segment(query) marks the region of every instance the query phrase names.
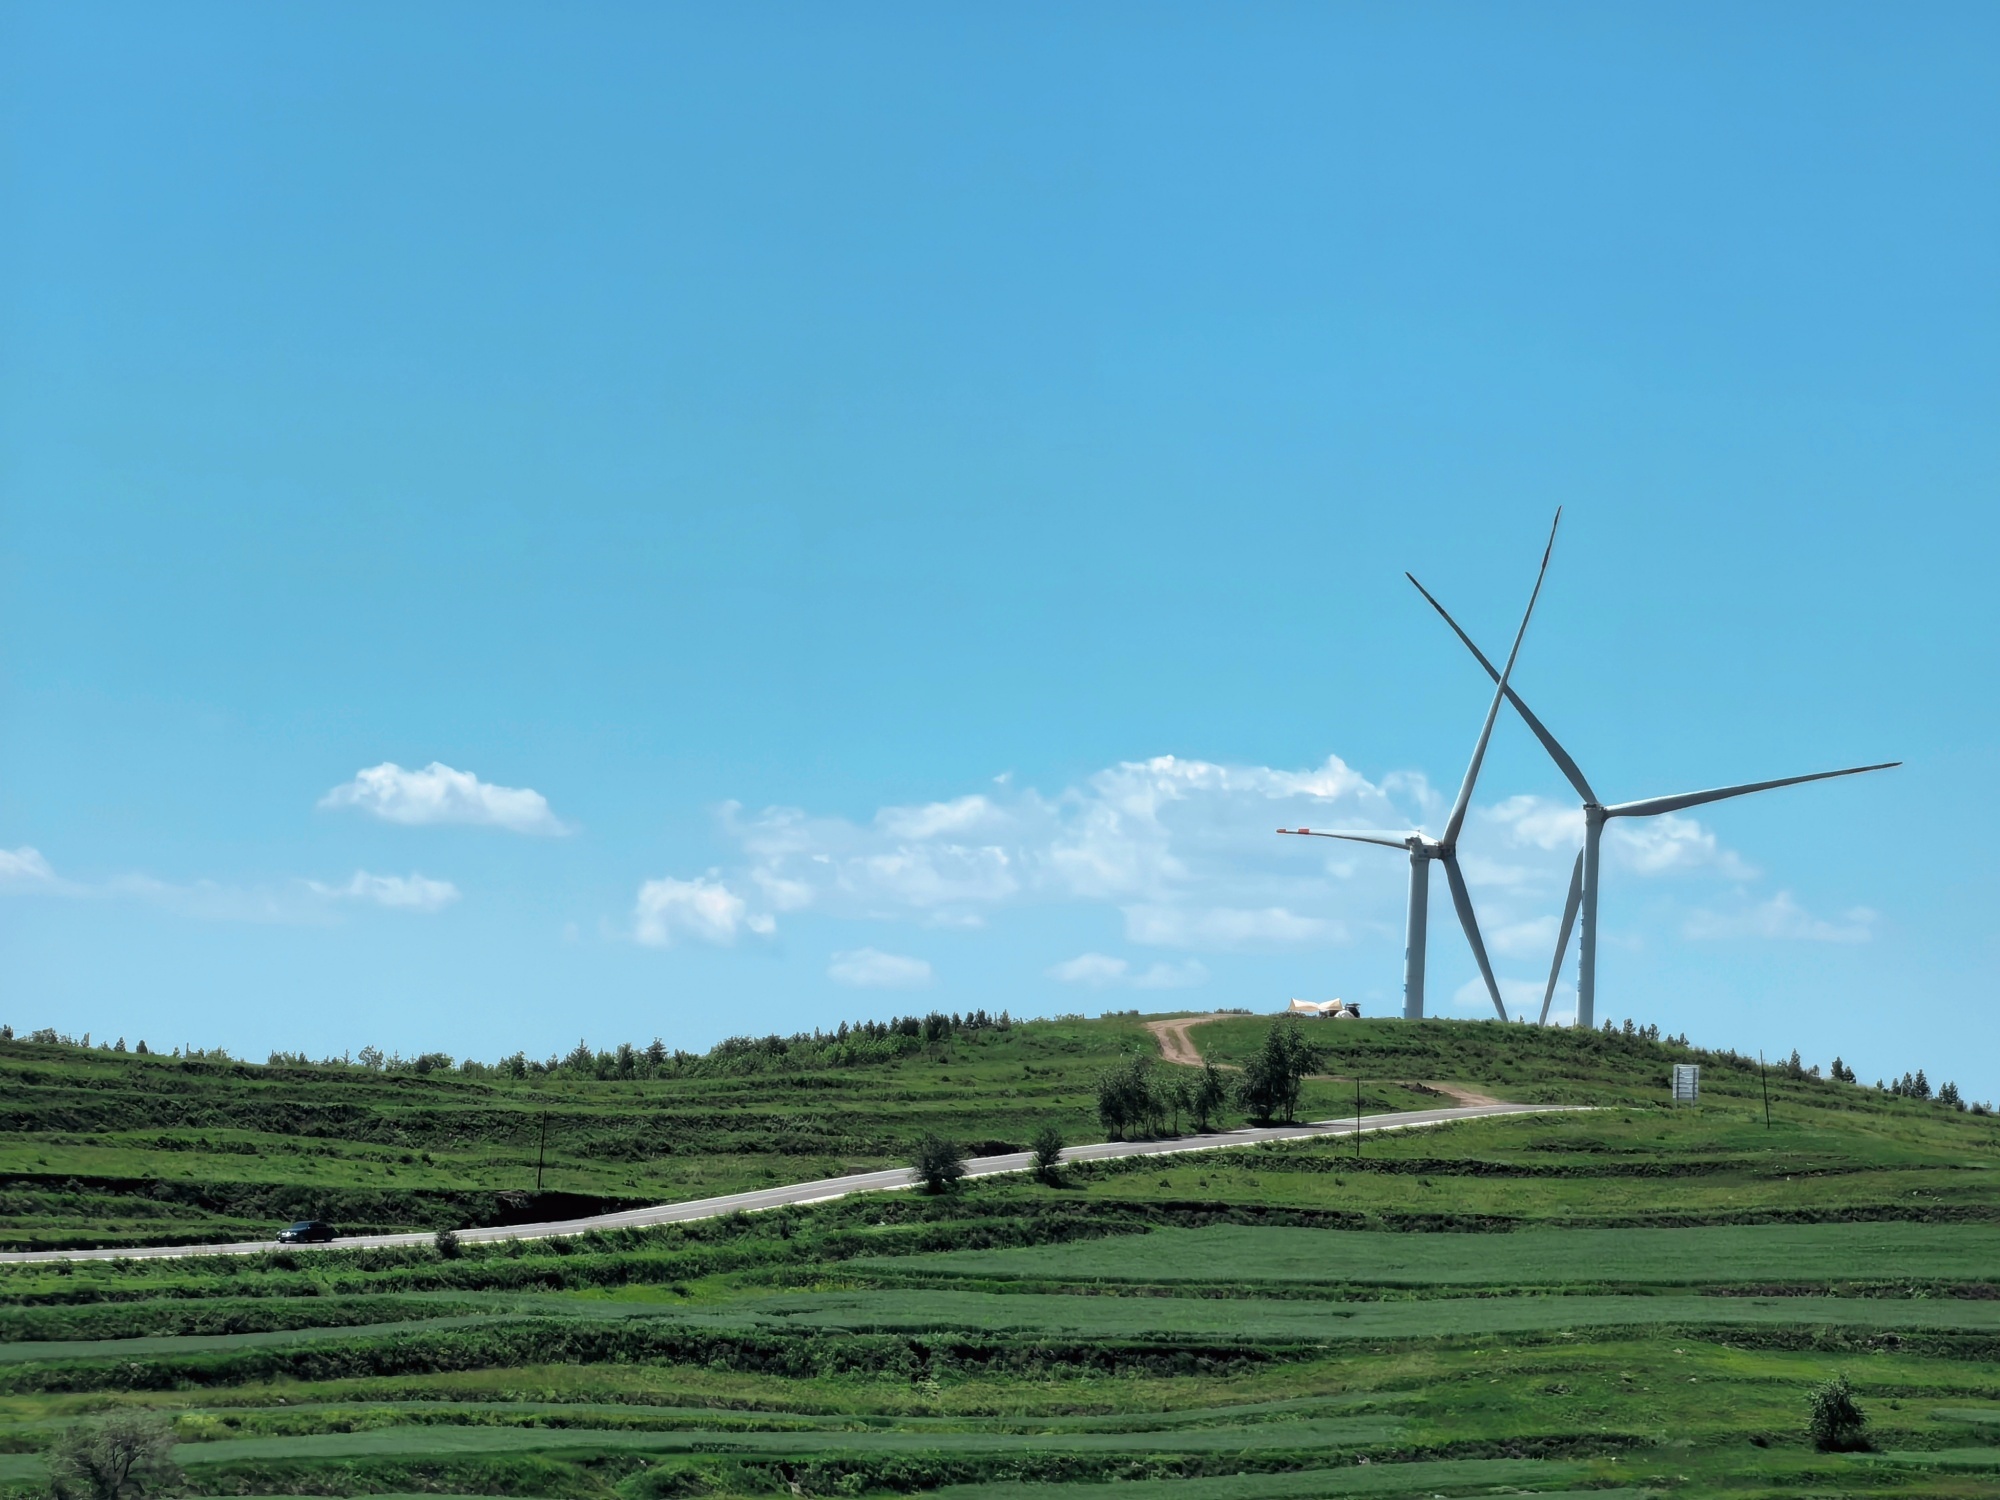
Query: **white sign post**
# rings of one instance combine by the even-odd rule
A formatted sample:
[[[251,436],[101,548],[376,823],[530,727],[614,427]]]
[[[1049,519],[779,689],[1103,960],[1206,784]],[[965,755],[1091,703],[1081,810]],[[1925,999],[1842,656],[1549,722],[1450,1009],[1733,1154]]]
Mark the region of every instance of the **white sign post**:
[[[1672,1096],[1676,1105],[1698,1103],[1700,1067],[1696,1064],[1675,1064],[1672,1070]]]

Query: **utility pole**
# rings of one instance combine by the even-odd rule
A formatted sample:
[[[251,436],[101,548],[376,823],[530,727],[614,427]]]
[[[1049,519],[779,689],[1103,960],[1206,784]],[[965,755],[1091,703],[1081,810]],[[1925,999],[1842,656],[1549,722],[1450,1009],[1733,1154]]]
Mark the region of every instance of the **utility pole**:
[[[539,1194],[542,1189],[548,1116],[544,1110],[541,1117],[540,1140],[538,1151],[537,1173],[535,1191]]]
[[[1764,1111],[1766,1119],[1767,1131],[1771,1128],[1771,1121],[1767,1071],[1764,1056],[1760,1048],[1760,1081],[1762,1089]]]
[[[1362,1105],[1361,1080],[1357,1074],[1355,1080],[1355,1127],[1354,1131],[1355,1151],[1358,1160],[1361,1156],[1362,1151],[1361,1140],[1361,1117]]]

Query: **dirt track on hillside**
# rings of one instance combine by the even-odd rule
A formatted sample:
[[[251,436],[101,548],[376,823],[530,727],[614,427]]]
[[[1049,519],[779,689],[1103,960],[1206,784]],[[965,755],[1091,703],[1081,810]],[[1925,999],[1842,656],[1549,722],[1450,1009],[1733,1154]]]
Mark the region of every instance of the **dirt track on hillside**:
[[[1200,1067],[1205,1061],[1187,1033],[1191,1027],[1227,1017],[1232,1013],[1218,1012],[1207,1015],[1154,1021],[1146,1023],[1147,1028],[1156,1038],[1165,1062]]]
[[[1195,1067],[1203,1066],[1204,1058],[1189,1035],[1191,1028],[1214,1021],[1239,1016],[1241,1012],[1214,1012],[1206,1015],[1166,1019],[1148,1022],[1145,1027],[1155,1036],[1164,1062]],[[1489,1094],[1454,1084],[1432,1081],[1410,1084],[1450,1098],[1462,1107],[1482,1107],[1503,1103]],[[1320,1081],[1336,1081],[1332,1075],[1309,1075]],[[1240,1071],[1232,1065],[1217,1065],[1229,1071]],[[1341,1023],[1329,1022],[1321,1024],[1336,1025]]]

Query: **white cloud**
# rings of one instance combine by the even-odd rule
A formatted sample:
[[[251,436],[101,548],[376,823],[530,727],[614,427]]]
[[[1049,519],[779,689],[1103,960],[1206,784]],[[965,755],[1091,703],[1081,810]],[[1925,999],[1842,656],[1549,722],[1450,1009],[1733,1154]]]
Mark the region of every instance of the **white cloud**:
[[[1082,984],[1095,988],[1102,988],[1119,982],[1124,979],[1130,967],[1128,960],[1094,952],[1089,952],[1057,964],[1046,971],[1048,977],[1065,983]]]
[[[1561,804],[1530,795],[1518,795],[1504,799],[1486,812],[1485,816],[1506,829],[1513,843],[1545,850],[1565,849],[1572,851],[1581,846],[1585,822],[1582,808],[1575,804]]]
[[[908,989],[927,987],[934,977],[932,966],[923,959],[883,952],[871,947],[833,954],[827,973],[836,982],[850,987]]]
[[[1559,924],[1559,914],[1549,914],[1528,919],[1501,924],[1483,933],[1492,952],[1510,957],[1539,956],[1545,961],[1553,959],[1553,947]]]
[[[302,879],[273,885],[239,885],[205,879],[182,882],[165,881],[143,873],[127,873],[88,883],[60,877],[37,850],[26,848],[0,851],[0,892],[45,894],[72,898],[133,900],[199,920],[300,925],[324,924],[334,919],[329,908],[339,901],[358,901],[409,911],[433,912],[459,899],[460,893],[454,884],[421,876],[380,876],[359,871],[341,886]]]
[[[1518,890],[1541,883],[1546,873],[1524,865],[1499,862],[1470,853],[1462,853],[1459,862],[1469,887],[1481,890]]]
[[[1749,880],[1759,873],[1697,820],[1672,813],[1643,818],[1616,818],[1607,823],[1604,847],[1608,856],[1624,869],[1647,876],[1711,869],[1730,880]],[[1481,818],[1498,826],[1515,847],[1572,852],[1582,845],[1585,818],[1580,806],[1550,801],[1533,795],[1512,796],[1484,811]]]
[[[1087,985],[1092,988],[1121,987],[1152,990],[1188,988],[1202,985],[1210,977],[1208,969],[1199,960],[1189,959],[1178,963],[1156,962],[1145,969],[1135,971],[1129,961],[1091,951],[1051,967],[1046,975],[1063,982]]]
[[[408,876],[385,876],[358,870],[343,886],[330,886],[308,881],[309,889],[327,899],[360,901],[392,909],[420,912],[435,912],[459,900],[462,893],[452,882],[428,878],[414,872]]]
[[[546,799],[536,791],[484,783],[475,775],[435,762],[420,770],[407,770],[390,761],[358,772],[353,780],[327,792],[318,805],[327,808],[358,808],[382,820],[405,825],[466,824],[496,826],[523,834],[562,835],[572,830],[554,815]]]
[[[814,898],[814,887],[803,881],[786,879],[762,867],[752,870],[751,878],[763,893],[766,903],[777,911],[790,911],[802,909],[810,905]]]
[[[712,944],[729,945],[744,931],[767,936],[776,929],[772,916],[751,912],[746,901],[711,873],[688,881],[666,878],[645,882],[638,893],[634,917],[634,937],[640,944],[669,947],[677,936],[689,936]]]
[[[1605,844],[1623,866],[1643,875],[1674,873],[1708,868],[1731,880],[1753,880],[1758,873],[1734,852],[1722,846],[1714,834],[1697,821],[1670,813],[1647,818],[1611,820]]]
[[[1406,826],[1412,815],[1336,757],[1304,770],[1236,766],[1165,756],[1115,765],[1051,796],[997,778],[988,792],[919,805],[884,807],[865,823],[780,807],[749,815],[733,803],[722,808],[723,830],[740,843],[748,863],[748,879],[773,911],[817,910],[829,916],[873,919],[916,918],[931,926],[976,927],[990,910],[1026,903],[1105,901],[1124,906],[1134,940],[1179,945],[1255,946],[1342,938],[1341,923],[1293,912],[1375,902],[1375,890],[1343,889],[1355,863],[1343,857],[1332,869],[1319,848],[1311,865],[1272,831],[1280,824],[1335,821],[1366,826]],[[1383,899],[1393,904],[1399,885],[1386,861]],[[1403,778],[1410,795],[1422,798],[1422,778]]]
[[[67,883],[59,880],[46,859],[33,847],[23,846],[13,850],[0,849],[0,888],[18,891],[62,892]]]
[[[876,825],[892,838],[912,840],[930,840],[949,834],[963,834],[984,825],[989,826],[1001,820],[998,811],[986,797],[974,794],[948,802],[912,807],[892,807],[881,809],[876,816]]]
[[[1201,949],[1234,949],[1297,945],[1340,935],[1338,927],[1324,919],[1301,916],[1281,907],[1254,909],[1220,907],[1195,909],[1155,905],[1137,905],[1124,908],[1128,940],[1146,945]]]
[[[1857,943],[1870,940],[1879,914],[1865,907],[1852,908],[1836,921],[1815,917],[1802,908],[1788,891],[1781,891],[1765,902],[1744,904],[1732,910],[1699,909],[1691,913],[1684,924],[1683,933],[1691,939],[1712,940],[1747,937],[1769,939],[1840,943]]]

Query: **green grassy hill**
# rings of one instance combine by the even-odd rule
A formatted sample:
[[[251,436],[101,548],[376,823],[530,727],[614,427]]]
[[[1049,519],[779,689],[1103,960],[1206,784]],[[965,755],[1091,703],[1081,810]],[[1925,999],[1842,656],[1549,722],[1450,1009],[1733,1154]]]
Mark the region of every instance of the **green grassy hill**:
[[[1137,1015],[1079,1021],[940,1026],[873,1039],[794,1038],[727,1044],[706,1055],[589,1054],[518,1078],[486,1065],[389,1068],[164,1057],[14,1040],[0,1042],[0,1249],[259,1238],[296,1217],[323,1216],[354,1232],[494,1224],[701,1197],[899,1163],[918,1134],[935,1129],[979,1152],[1020,1149],[1045,1121],[1074,1143],[1100,1139],[1093,1080],[1119,1058],[1158,1049]],[[1992,1120],[1821,1080],[1771,1074],[1774,1130],[1765,1131],[1756,1065],[1703,1052],[1707,1105],[1678,1116],[1662,1109],[1670,1063],[1697,1059],[1690,1049],[1631,1036],[1466,1022],[1373,1020],[1315,1024],[1329,1074],[1360,1076],[1367,1111],[1452,1102],[1434,1089],[1454,1085],[1517,1100],[1642,1107],[1643,1119],[1491,1127],[1494,1151],[1452,1188],[1343,1189],[1339,1202],[1365,1212],[1505,1215],[1510,1179],[1592,1161],[1571,1196],[1603,1213],[1894,1209],[1911,1193],[1967,1208],[1984,1201],[1987,1179],[1962,1172],[1967,1144],[1988,1139]],[[1254,1052],[1270,1021],[1246,1016],[1205,1023],[1192,1034],[1214,1060],[1233,1066]],[[1352,1083],[1309,1083],[1302,1112],[1312,1119],[1354,1111]],[[1257,1200],[1304,1210],[1326,1197],[1303,1178],[1254,1190]],[[1813,1183],[1788,1197],[1753,1185],[1773,1172]]]
[[[1051,1121],[1072,1141],[1100,1140],[1093,1080],[1129,1053],[1158,1054],[1136,1015],[1088,1021],[940,1026],[871,1039],[791,1038],[727,1043],[706,1055],[668,1054],[656,1065],[633,1048],[550,1063],[516,1078],[493,1066],[368,1066],[166,1057],[46,1043],[0,1040],[0,1249],[131,1243],[194,1243],[262,1236],[298,1217],[325,1217],[354,1232],[519,1222],[713,1195],[901,1163],[915,1137],[935,1129],[981,1153],[1022,1149],[1037,1127]],[[1384,1080],[1366,1093],[1369,1109],[1439,1102]],[[1308,1088],[1307,1113],[1352,1110],[1352,1092],[1320,1084]]]
[[[537,1243],[0,1267],[0,1496],[41,1492],[47,1447],[68,1423],[127,1408],[164,1414],[193,1495],[465,1494],[651,1500],[673,1496],[943,1494],[970,1500],[1471,1494],[1980,1496],[2000,1491],[2000,1120],[1775,1069],[1765,1085],[1754,1062],[1704,1053],[1704,1103],[1677,1111],[1665,1104],[1667,1067],[1697,1053],[1640,1037],[1473,1023],[1370,1021],[1322,1026],[1329,1079],[1309,1086],[1306,1114],[1346,1113],[1358,1074],[1369,1110],[1433,1101],[1447,1088],[1597,1107],[1347,1141],[1328,1139],[1071,1167],[1057,1186],[1015,1176],[650,1230]],[[921,1130],[1011,1146],[1051,1119],[1074,1141],[1096,1139],[1094,1076],[1154,1040],[1138,1016],[722,1048],[619,1077],[616,1053],[525,1077],[148,1058],[32,1043],[3,1044],[7,1235],[16,1243],[261,1233],[299,1206],[385,1227],[471,1220],[531,1181],[543,1112],[550,1118],[548,1187],[585,1198],[660,1201],[897,1160]],[[1843,1371],[1868,1414],[1871,1452],[1818,1453],[1804,1439],[1806,1392]],[[1232,1017],[1192,1032],[1217,1061],[1247,1061],[1270,1022]]]

